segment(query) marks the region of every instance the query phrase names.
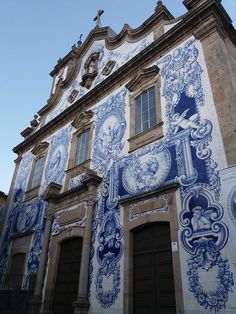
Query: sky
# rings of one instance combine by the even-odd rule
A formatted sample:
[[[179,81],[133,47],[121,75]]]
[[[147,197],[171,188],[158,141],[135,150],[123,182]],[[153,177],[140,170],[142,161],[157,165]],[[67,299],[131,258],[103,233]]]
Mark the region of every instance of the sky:
[[[15,165],[14,161],[18,156],[11,151],[14,147],[24,140],[19,133],[29,126],[34,115],[46,104],[51,89],[52,79],[49,74],[56,64],[58,59],[63,57],[71,50],[71,46],[79,40],[79,35],[83,34],[82,41],[84,41],[89,32],[96,25],[93,20],[99,9],[103,9],[102,26],[110,26],[115,32],[119,33],[126,22],[133,28],[140,26],[147,18],[153,14],[157,0],[88,0],[84,1],[78,0],[0,0],[0,66],[1,70],[0,81],[0,190],[8,193],[14,170]],[[162,0],[166,6],[175,17],[184,14],[186,10],[181,0]],[[230,15],[236,27],[236,0],[222,0],[222,3]]]

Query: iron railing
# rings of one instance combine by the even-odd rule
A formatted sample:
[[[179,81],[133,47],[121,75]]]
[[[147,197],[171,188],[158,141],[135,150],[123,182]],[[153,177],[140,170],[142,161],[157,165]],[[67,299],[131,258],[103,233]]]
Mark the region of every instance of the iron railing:
[[[0,290],[14,290],[18,289],[23,290],[28,290],[32,288],[35,279],[35,275],[31,275],[13,274],[0,274]]]

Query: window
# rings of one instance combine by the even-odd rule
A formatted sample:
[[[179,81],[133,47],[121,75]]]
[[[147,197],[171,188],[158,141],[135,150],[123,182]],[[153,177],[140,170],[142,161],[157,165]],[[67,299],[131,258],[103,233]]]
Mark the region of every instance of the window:
[[[76,152],[75,165],[78,165],[82,163],[87,160],[88,156],[89,138],[89,131],[91,130],[87,129],[81,133],[78,137],[77,144]]]
[[[45,157],[40,157],[42,158],[38,158],[35,162],[34,167],[32,174],[32,176],[30,188],[32,189],[40,185],[41,178],[44,162]]]
[[[33,198],[37,196],[39,192],[41,180],[42,176],[48,148],[49,144],[48,142],[41,142],[32,149],[31,152],[34,157],[32,164],[31,171],[28,182],[27,191],[25,192],[25,196],[24,201],[26,201]]]
[[[65,190],[70,189],[70,180],[74,178],[79,176],[84,173],[85,169],[90,167],[90,160],[91,162],[90,156],[92,141],[93,127],[93,123],[91,120],[93,116],[93,112],[90,110],[86,111],[83,111],[77,114],[71,124],[75,131],[72,136],[71,143],[71,147],[69,159],[68,164],[68,168],[66,171],[65,186]]]
[[[129,152],[133,151],[142,147],[163,137],[161,105],[160,88],[161,90],[161,81],[159,73],[159,68],[155,65],[148,68],[138,70],[136,74],[126,85],[126,87],[130,93],[129,97],[130,107],[130,138],[128,139],[129,143]]]
[[[156,124],[156,104],[155,91],[155,87],[153,86],[145,91],[135,98],[135,135],[155,126]]]

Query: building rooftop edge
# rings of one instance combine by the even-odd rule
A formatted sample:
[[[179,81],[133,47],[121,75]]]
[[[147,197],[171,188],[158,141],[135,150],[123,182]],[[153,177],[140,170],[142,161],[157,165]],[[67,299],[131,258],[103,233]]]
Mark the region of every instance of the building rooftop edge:
[[[196,8],[192,9],[182,16],[182,20],[174,27],[166,33],[165,33],[137,55],[135,56],[110,76],[90,91],[84,96],[56,117],[30,136],[28,137],[22,142],[13,148],[13,152],[18,153],[18,154],[31,145],[33,141],[41,137],[43,132],[55,127],[55,123],[58,125],[59,121],[64,121],[79,108],[83,110],[85,107],[84,103],[86,102],[90,105],[89,99],[94,98],[96,93],[100,97],[99,89],[110,86],[114,86],[113,81],[118,79],[120,80],[124,79],[122,72],[126,69],[130,70],[130,65],[143,63],[142,58],[144,54],[149,54],[149,58],[147,61],[151,59],[151,54],[157,54],[166,47],[166,42],[169,45],[179,40],[186,35],[186,33],[191,31],[198,23],[200,14],[206,13],[206,19],[208,16],[208,10],[211,9],[217,10],[217,14],[215,15],[216,21],[219,15],[226,26],[225,30],[230,36],[236,45],[236,31],[231,23],[231,20],[222,5],[216,0],[211,0],[203,5]],[[46,104],[39,112],[46,109],[47,105]]]

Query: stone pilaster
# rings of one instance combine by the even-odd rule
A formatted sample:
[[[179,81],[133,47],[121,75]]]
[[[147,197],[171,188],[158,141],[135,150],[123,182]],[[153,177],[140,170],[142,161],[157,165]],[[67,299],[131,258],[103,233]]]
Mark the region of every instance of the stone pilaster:
[[[81,261],[80,270],[79,283],[79,287],[77,301],[76,299],[73,303],[74,309],[74,314],[87,314],[89,309],[90,304],[88,298],[88,280],[89,266],[90,248],[92,232],[93,212],[94,206],[96,201],[93,197],[89,197],[88,201],[87,202],[88,207],[87,210],[87,218],[85,231],[83,241]]]
[[[46,264],[48,248],[49,246],[51,231],[53,221],[54,213],[54,209],[49,204],[46,215],[47,218],[46,223],[43,241],[42,250],[40,256],[40,261],[36,279],[36,282],[34,291],[34,295],[30,302],[29,303],[29,309],[28,314],[39,314],[42,304],[41,294],[42,290]]]
[[[7,228],[7,221],[10,211],[11,202],[13,198],[13,194],[16,181],[20,165],[22,158],[20,155],[14,162],[15,162],[15,167],[13,176],[7,199],[5,206],[4,215],[2,225],[2,231],[0,227],[0,248],[2,243],[6,228]]]

